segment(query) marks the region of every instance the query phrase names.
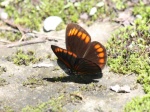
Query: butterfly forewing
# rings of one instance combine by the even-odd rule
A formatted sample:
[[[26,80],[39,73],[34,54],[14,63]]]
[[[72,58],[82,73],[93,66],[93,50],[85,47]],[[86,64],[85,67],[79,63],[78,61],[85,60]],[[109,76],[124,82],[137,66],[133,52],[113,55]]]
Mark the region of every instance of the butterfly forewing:
[[[94,41],[93,43],[92,41],[84,56],[82,57],[85,58],[97,64],[101,69],[104,68],[104,67],[106,63],[107,56],[105,47],[101,44],[98,42]]]
[[[80,58],[82,58],[85,53],[85,52],[90,44],[91,42],[91,38],[90,36],[83,28],[76,24],[70,24],[67,26],[66,33],[66,46],[67,50],[68,50],[74,53]]]
[[[77,57],[76,54],[75,54],[71,52],[61,48],[57,46],[51,45],[51,47],[53,51],[60,61],[61,60],[69,69],[73,69],[74,68],[74,64],[76,60]]]

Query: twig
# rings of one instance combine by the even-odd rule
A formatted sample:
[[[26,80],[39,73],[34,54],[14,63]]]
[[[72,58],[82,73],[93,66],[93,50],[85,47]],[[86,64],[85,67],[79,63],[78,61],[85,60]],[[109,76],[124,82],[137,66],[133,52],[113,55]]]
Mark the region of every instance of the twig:
[[[4,22],[14,28],[19,30],[22,35],[22,38],[18,41],[21,41],[25,39],[26,37],[24,33],[31,32],[31,31],[24,28],[19,25],[14,24],[14,23],[7,20],[4,20]]]
[[[18,30],[7,27],[0,27],[0,31],[11,31],[17,33],[15,32],[20,32]]]
[[[42,38],[35,38],[37,39],[29,40],[30,41],[17,42],[10,44],[7,45],[8,49],[9,48],[20,46],[27,45],[31,44],[40,43],[46,42],[46,39]]]
[[[7,20],[3,20],[5,23],[14,28],[20,30],[18,31],[23,31],[21,32],[26,33],[31,32],[31,30],[27,29],[24,28],[18,25],[14,24],[14,23]]]
[[[35,31],[31,32],[30,30],[25,29],[20,26],[13,23],[7,20],[4,20],[4,22],[14,28],[16,29],[2,28],[0,28],[0,30],[4,30],[8,31],[7,30],[15,32],[20,32],[22,34],[22,38],[17,42],[10,43],[10,42],[5,41],[6,42],[4,43],[8,43],[8,44],[4,46],[7,46],[9,48],[21,46],[32,44],[41,43],[43,43],[47,41],[45,40],[52,41],[58,42],[57,41],[62,39],[55,36],[54,37],[50,35],[42,33],[34,32]],[[26,37],[26,33],[27,34],[29,33],[33,34],[33,37],[38,37],[36,38],[35,38],[31,40],[25,41],[21,41]],[[3,43],[4,41],[2,41]]]

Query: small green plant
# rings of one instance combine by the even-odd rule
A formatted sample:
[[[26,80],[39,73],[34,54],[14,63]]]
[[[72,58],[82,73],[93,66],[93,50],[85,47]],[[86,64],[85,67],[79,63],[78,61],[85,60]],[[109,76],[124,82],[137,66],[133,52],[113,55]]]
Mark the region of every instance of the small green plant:
[[[21,65],[26,65],[26,66],[30,64],[31,63],[35,63],[39,61],[41,59],[39,59],[35,57],[35,53],[32,51],[30,50],[26,52],[28,53],[26,53],[22,50],[18,50],[14,56],[12,58],[12,62],[13,60],[14,64]]]

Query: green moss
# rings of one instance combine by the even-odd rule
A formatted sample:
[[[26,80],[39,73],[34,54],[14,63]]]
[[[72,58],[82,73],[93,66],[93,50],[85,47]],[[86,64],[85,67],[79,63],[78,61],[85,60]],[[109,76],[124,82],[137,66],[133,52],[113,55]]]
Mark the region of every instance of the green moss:
[[[127,6],[126,1],[124,0],[112,0],[115,5],[116,9],[120,10],[124,10]]]
[[[66,110],[64,106],[68,104],[67,103],[71,104],[70,103],[80,102],[82,99],[82,95],[81,97],[79,92],[74,92],[72,93],[66,94],[62,94],[56,97],[51,98],[51,99],[46,102],[41,103],[35,106],[27,106],[21,110],[23,111],[21,112],[43,112],[47,111],[54,112],[66,112]]]
[[[149,67],[149,58],[150,52],[148,48],[150,40],[148,39],[150,39],[147,26],[144,27],[146,27],[144,31],[143,32],[143,28],[141,29],[138,27],[135,31],[134,27],[130,27],[124,28],[119,31],[116,32],[116,34],[114,34],[112,38],[108,43],[107,47],[108,51],[108,64],[113,71],[118,73],[127,74],[133,73],[140,74],[150,74]]]
[[[13,56],[11,60],[15,63],[13,64],[20,65],[26,65],[26,66],[30,64],[31,63],[35,63],[39,61],[40,59],[39,57],[39,59],[35,57],[35,53],[32,51],[30,50],[26,52],[28,53],[23,52],[25,51],[19,50],[18,50],[14,56]]]
[[[21,112],[42,112],[47,110],[48,111],[57,112],[61,112],[65,109],[63,109],[62,100],[64,99],[64,95],[62,95],[56,98],[51,98],[49,101],[45,102],[42,103],[36,106],[27,106],[21,110],[23,111]]]
[[[150,108],[150,94],[148,94],[142,97],[138,97],[134,98],[131,102],[127,103],[125,107],[124,112],[149,112]]]
[[[101,85],[96,84],[98,83],[89,83],[91,84],[87,84],[80,87],[80,90],[83,91],[101,91],[106,89],[107,88]]]
[[[23,86],[27,86],[31,88],[34,88],[38,86],[45,85],[47,84],[45,83],[44,82],[42,79],[37,79],[36,77],[32,76],[33,77],[29,77],[28,76],[27,81],[23,82]]]
[[[6,38],[8,40],[13,42],[18,40],[21,39],[22,36],[20,32],[15,32],[7,31],[4,31],[0,32],[0,38]]]
[[[65,77],[65,75],[61,73],[60,76],[56,77],[55,76],[53,80],[57,82],[58,81],[63,80]]]
[[[143,18],[141,19],[144,23],[145,20],[145,22],[148,21],[149,21],[150,15],[150,7],[148,6],[146,6],[141,3],[142,4],[137,4],[133,9],[133,15],[136,15],[134,16],[139,15]]]
[[[7,70],[6,67],[4,67],[0,66],[0,75],[4,72],[8,71]]]
[[[0,79],[0,86],[3,86],[8,84],[8,83],[5,79],[1,78]]]
[[[42,21],[49,16],[58,16],[62,18],[65,24],[68,23],[72,22],[76,22],[79,20],[80,16],[80,14],[85,13],[89,14],[90,11],[92,7],[96,6],[96,4],[100,1],[98,0],[94,0],[88,1],[84,0],[77,2],[73,3],[69,1],[57,0],[58,1],[50,0],[37,1],[33,1],[27,0],[25,2],[20,0],[15,0],[11,2],[10,3],[7,7],[6,5],[6,11],[9,15],[9,16],[15,20],[15,24],[16,23],[31,29],[38,30],[41,28]],[[103,5],[102,7],[98,7],[98,9],[96,13],[93,17],[89,18],[89,21],[95,21],[96,19],[105,17],[106,13],[107,12],[105,7]]]
[[[150,58],[149,60],[150,54],[150,38],[149,31],[150,27],[149,25],[150,21],[147,19],[141,20],[141,22],[138,18],[135,22],[134,26],[129,26],[121,29],[117,31],[116,32],[112,37],[107,46],[108,52],[108,64],[110,67],[112,71],[123,74],[129,74],[134,73],[138,74],[138,79],[136,80],[142,84],[146,93],[149,93],[150,91],[150,85],[149,87],[150,82],[149,77],[150,79]],[[140,14],[144,17],[147,18],[149,17],[149,13],[144,14],[146,10],[149,10],[148,6],[147,8],[146,6],[144,10],[142,5],[142,12],[137,13],[139,12],[134,11],[134,14]],[[142,15],[143,13],[144,15],[144,16]]]
[[[9,106],[5,106],[4,109],[5,112],[16,112]]]
[[[133,26],[128,26],[120,29],[115,32],[112,36],[111,41],[110,39],[107,45],[108,59],[108,64],[113,72],[124,74],[130,74],[134,73],[138,75],[137,81],[143,85],[144,90],[146,94],[143,98],[136,98],[127,104],[124,111],[127,112],[146,112],[149,110],[150,104],[150,95],[149,97],[150,89],[150,48],[150,37],[149,30],[150,28],[149,23],[150,25],[149,16],[149,7],[141,5],[139,5],[135,7],[133,13],[136,17],[136,15],[141,15],[142,19],[140,18],[136,19]]]

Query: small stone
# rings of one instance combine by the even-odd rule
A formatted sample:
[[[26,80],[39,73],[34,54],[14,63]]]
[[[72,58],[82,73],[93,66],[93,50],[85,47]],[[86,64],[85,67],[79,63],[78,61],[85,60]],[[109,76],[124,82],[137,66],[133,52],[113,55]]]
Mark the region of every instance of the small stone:
[[[130,87],[126,85],[122,86],[122,87],[117,84],[118,85],[112,86],[111,85],[110,89],[118,93],[130,93],[131,92]]]
[[[125,85],[121,87],[120,90],[120,91],[124,92],[129,93],[131,92],[130,87],[126,85]]]
[[[84,20],[87,20],[88,18],[88,14],[86,13],[84,13],[80,15],[80,18]]]
[[[136,15],[136,18],[142,19],[142,16],[140,15]]]
[[[51,16],[47,18],[44,20],[44,26],[43,26],[45,31],[47,31],[56,30],[57,26],[62,22],[62,19],[60,17],[56,16]]]
[[[37,63],[39,64],[35,64],[34,63],[33,68],[47,68],[55,66],[54,65],[50,63]]]
[[[118,85],[114,85],[116,86],[111,86],[110,89],[116,92],[118,92],[120,88],[120,86]]]
[[[92,16],[97,12],[97,8],[95,7],[93,7],[90,11],[89,15]]]
[[[2,12],[0,13],[0,17],[3,21],[4,20],[8,19],[8,14],[6,12]]]

